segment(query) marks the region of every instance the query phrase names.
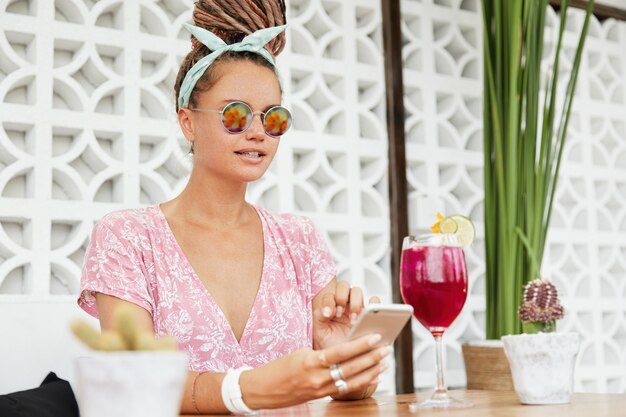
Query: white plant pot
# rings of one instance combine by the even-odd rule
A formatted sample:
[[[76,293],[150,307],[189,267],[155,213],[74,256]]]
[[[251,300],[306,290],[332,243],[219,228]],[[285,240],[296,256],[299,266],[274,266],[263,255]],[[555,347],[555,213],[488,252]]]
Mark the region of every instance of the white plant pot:
[[[511,369],[515,390],[521,403],[526,404],[556,404],[569,403],[573,389],[575,361],[579,348],[579,335],[575,333],[540,333],[503,336],[501,340]]]
[[[91,357],[81,357],[76,359],[76,392],[81,417],[103,417],[122,416],[145,417],[178,417],[187,373],[187,353],[178,351],[125,351],[123,352],[94,352]]]

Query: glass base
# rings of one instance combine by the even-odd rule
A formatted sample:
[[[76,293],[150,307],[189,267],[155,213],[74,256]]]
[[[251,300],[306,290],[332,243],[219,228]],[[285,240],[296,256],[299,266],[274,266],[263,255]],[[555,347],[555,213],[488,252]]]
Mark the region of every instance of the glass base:
[[[445,408],[468,408],[474,405],[465,401],[460,400],[450,396],[446,390],[442,392],[434,392],[432,396],[428,399],[424,401],[415,403],[409,403],[409,409],[412,413],[420,409]]]

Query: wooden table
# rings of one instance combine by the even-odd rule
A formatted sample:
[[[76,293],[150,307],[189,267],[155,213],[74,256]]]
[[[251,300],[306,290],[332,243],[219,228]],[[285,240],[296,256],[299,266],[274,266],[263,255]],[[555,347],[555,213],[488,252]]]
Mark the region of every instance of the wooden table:
[[[288,417],[292,416],[313,417],[414,417],[419,416],[460,417],[622,417],[626,416],[626,394],[574,394],[570,404],[558,405],[528,406],[520,404],[514,392],[476,391],[452,391],[455,397],[471,402],[475,406],[465,409],[433,410],[420,410],[416,413],[409,412],[408,403],[415,401],[416,396],[412,394],[406,394],[394,396],[376,396],[368,400],[348,402],[319,400],[298,406],[282,409],[262,411],[261,416]],[[420,401],[426,399],[427,393],[417,395]]]

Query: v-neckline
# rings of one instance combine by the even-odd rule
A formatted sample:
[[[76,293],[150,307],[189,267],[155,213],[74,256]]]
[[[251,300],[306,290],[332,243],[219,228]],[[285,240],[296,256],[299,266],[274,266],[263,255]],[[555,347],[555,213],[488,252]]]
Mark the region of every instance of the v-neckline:
[[[254,301],[242,333],[241,337],[238,341],[230,322],[219,304],[208,289],[200,279],[193,266],[183,251],[174,234],[166,217],[159,204],[156,204],[156,210],[163,222],[167,235],[171,239],[178,254],[185,264],[185,268],[189,270],[196,285],[202,288],[206,295],[209,303],[213,304],[216,309],[227,326],[234,343],[240,349],[250,330],[251,324],[256,317],[256,312],[260,297],[264,288],[265,278],[265,273],[267,262],[267,248],[266,237],[267,233],[266,224],[263,216],[259,209],[255,205],[250,204],[259,218],[262,226],[263,252],[263,257],[260,281]]]

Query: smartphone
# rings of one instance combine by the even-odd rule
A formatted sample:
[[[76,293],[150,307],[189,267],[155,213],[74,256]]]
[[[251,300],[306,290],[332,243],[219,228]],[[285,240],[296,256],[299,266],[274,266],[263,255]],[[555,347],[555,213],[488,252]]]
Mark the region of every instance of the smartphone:
[[[379,344],[384,345],[391,345],[399,334],[412,315],[413,311],[413,306],[402,304],[370,304],[364,308],[347,336],[347,340],[353,340],[365,335],[377,333],[383,336]]]

